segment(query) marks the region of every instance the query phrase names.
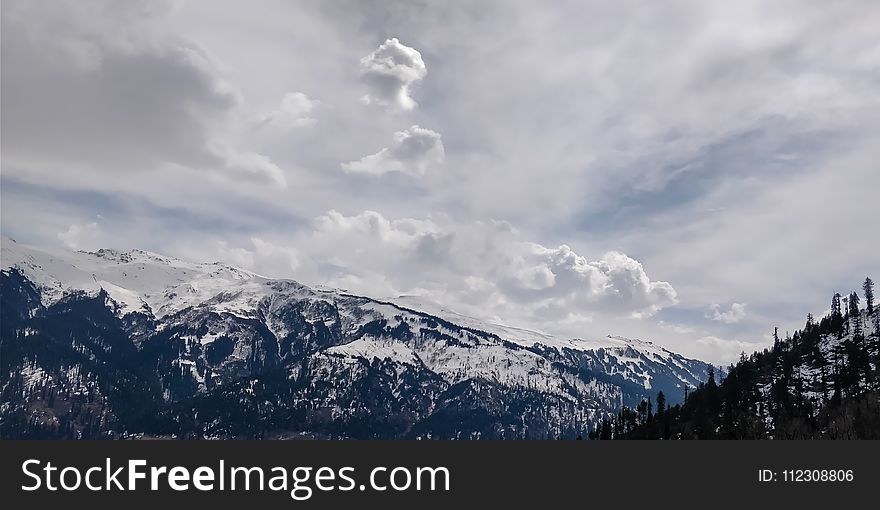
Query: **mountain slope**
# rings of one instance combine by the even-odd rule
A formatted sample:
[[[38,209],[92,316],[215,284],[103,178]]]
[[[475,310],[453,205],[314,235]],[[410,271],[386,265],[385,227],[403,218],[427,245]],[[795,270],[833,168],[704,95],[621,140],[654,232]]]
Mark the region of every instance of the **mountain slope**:
[[[880,311],[873,306],[872,282],[867,278],[865,285],[867,306],[863,309],[858,306],[859,298],[855,293],[849,295],[849,309],[840,306],[841,296],[835,295],[831,313],[817,322],[810,314],[803,329],[784,339],[777,339],[773,347],[741,358],[720,384],[712,378],[692,393],[683,405],[676,405],[653,414],[644,406],[637,411],[625,409],[612,419],[603,419],[603,426],[591,437],[604,439],[880,439]]]
[[[598,341],[564,340],[533,332],[484,323],[410,298],[383,301],[332,290],[316,290],[290,280],[271,279],[221,264],[195,264],[143,251],[114,251],[46,253],[2,239],[2,403],[3,437],[116,437],[145,434],[190,437],[352,437],[545,438],[583,434],[602,418],[661,389],[673,398],[704,380],[708,366],[642,341],[608,337]]]

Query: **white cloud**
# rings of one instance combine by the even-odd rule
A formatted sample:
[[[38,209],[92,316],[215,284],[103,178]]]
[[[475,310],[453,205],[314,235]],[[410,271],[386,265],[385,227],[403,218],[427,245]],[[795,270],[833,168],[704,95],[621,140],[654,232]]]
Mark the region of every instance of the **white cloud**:
[[[101,234],[97,222],[90,222],[83,224],[71,224],[67,230],[58,234],[57,238],[63,242],[68,248],[76,250],[87,249],[94,249],[100,247]]]
[[[320,101],[310,98],[305,94],[301,92],[290,92],[284,95],[278,108],[276,111],[266,116],[261,120],[260,125],[272,123],[280,127],[291,128],[296,128],[315,125],[318,120],[313,115],[316,109],[321,105]]]
[[[301,123],[312,123],[316,120],[308,117],[320,103],[319,101],[310,99],[308,96],[300,92],[293,92],[285,95],[282,100],[281,105],[281,111],[289,115]]]
[[[296,248],[282,246],[259,237],[251,237],[245,246],[232,246],[227,240],[221,240],[217,242],[216,254],[222,261],[254,272],[268,277],[289,278],[297,272],[301,265],[300,260],[302,256]]]
[[[711,335],[698,338],[695,343],[694,350],[695,354],[705,361],[721,364],[735,362],[741,353],[745,353],[747,356],[754,352],[762,349],[765,345],[763,342],[757,341],[750,342],[732,339],[726,339]]]
[[[262,267],[271,267],[275,266],[284,267],[286,266],[286,270],[295,274],[301,264],[299,260],[302,256],[298,250],[294,248],[282,246],[262,239],[254,236],[251,240],[254,246],[254,252],[257,256],[257,262],[253,269],[258,270]]]
[[[224,156],[225,164],[227,168],[237,173],[253,176],[261,180],[273,183],[282,188],[286,188],[287,182],[283,170],[276,165],[267,157],[261,154],[253,152],[241,152],[230,150]]]
[[[399,172],[414,175],[423,175],[432,167],[440,164],[444,161],[445,152],[440,133],[413,124],[408,130],[399,131],[394,134],[392,145],[382,149],[378,152],[364,157],[358,160],[342,164],[342,168],[349,172],[377,176],[392,172]]]
[[[231,247],[227,241],[221,240],[216,242],[216,253],[220,261],[251,271],[255,271],[255,259],[253,250],[243,247]]]
[[[511,245],[507,256],[512,260],[502,284],[507,284],[511,299],[534,301],[544,301],[548,306],[559,308],[564,304],[571,310],[577,309],[646,317],[665,307],[677,303],[676,292],[669,283],[651,281],[641,264],[623,253],[609,251],[599,260],[592,261],[574,252],[567,244],[554,248],[547,248],[535,243],[518,243]]]
[[[651,280],[639,262],[621,253],[611,251],[593,262],[564,245],[552,249],[526,240],[507,223],[495,221],[458,223],[447,217],[388,219],[378,212],[368,211],[349,216],[332,210],[315,220],[312,231],[287,242],[300,248],[302,262],[296,276],[309,282],[334,285],[369,295],[419,294],[482,318],[497,318],[557,331],[565,330],[572,335],[585,322],[597,317],[646,317],[676,303],[676,292],[669,283]]]
[[[712,304],[706,316],[708,318],[715,321],[720,321],[729,324],[737,323],[743,320],[746,316],[746,304],[733,302],[728,311],[721,311],[721,304]]]
[[[417,104],[410,95],[412,86],[424,78],[427,74],[427,69],[418,51],[399,42],[398,38],[392,38],[387,40],[375,50],[360,61],[361,73],[361,79],[369,91],[363,98],[368,103],[375,103],[385,106],[392,106],[405,110],[412,110]]]

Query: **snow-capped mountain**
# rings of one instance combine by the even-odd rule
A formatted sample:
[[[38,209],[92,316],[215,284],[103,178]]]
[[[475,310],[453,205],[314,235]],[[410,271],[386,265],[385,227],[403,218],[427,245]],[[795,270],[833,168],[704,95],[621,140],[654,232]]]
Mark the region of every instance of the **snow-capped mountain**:
[[[290,280],[272,279],[222,264],[191,263],[144,251],[44,252],[2,239],[2,408],[4,436],[98,437],[146,434],[191,437],[263,437],[293,436],[338,437],[549,438],[586,433],[600,418],[662,390],[673,403],[707,376],[707,364],[675,354],[649,342],[613,337],[594,340],[566,339],[468,318],[420,298],[373,299],[336,290],[311,288]]]

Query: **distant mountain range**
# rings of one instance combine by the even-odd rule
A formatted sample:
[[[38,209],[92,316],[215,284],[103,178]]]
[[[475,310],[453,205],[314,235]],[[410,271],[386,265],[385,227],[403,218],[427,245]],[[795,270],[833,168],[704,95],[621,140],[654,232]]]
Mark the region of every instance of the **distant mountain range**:
[[[220,263],[192,263],[144,251],[44,252],[3,237],[0,282],[0,368],[2,436],[6,438],[120,438],[133,437],[224,438],[365,438],[542,439],[585,435],[603,420],[663,390],[671,405],[682,399],[686,390],[707,381],[709,364],[673,353],[650,342],[611,336],[595,340],[563,339],[536,332],[486,323],[413,296],[383,301],[331,289],[314,289],[291,280],[271,279]]]

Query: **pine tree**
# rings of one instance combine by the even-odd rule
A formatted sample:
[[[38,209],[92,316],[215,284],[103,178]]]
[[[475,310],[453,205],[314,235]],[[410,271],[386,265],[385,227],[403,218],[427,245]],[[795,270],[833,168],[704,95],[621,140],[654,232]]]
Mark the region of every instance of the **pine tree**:
[[[849,319],[852,324],[853,337],[862,337],[862,331],[861,316],[859,306],[860,299],[857,293],[852,292],[849,297]]]
[[[813,360],[813,365],[819,367],[820,378],[819,382],[822,395],[824,402],[828,400],[828,389],[827,372],[828,362],[822,352],[819,341],[814,345]]]
[[[601,430],[599,438],[603,440],[609,440],[613,438],[612,429],[612,425],[608,418],[603,418],[602,423]]]
[[[859,314],[859,310],[860,298],[856,292],[851,292],[848,298],[849,307],[848,312],[850,316],[857,315]]]
[[[874,306],[873,283],[872,279],[867,276],[863,284],[863,289],[865,297],[866,303],[866,307],[868,315],[873,314]]]
[[[842,317],[841,310],[841,302],[840,304],[841,296],[839,293],[835,293],[832,300],[831,313],[832,319],[838,318]]]
[[[844,328],[841,306],[841,296],[839,293],[835,293],[832,299],[831,312],[829,320],[829,324],[833,333],[834,331],[839,339],[843,336],[843,326]]]
[[[657,410],[656,414],[659,418],[666,410],[666,399],[665,395],[662,390],[658,392],[656,402]]]

